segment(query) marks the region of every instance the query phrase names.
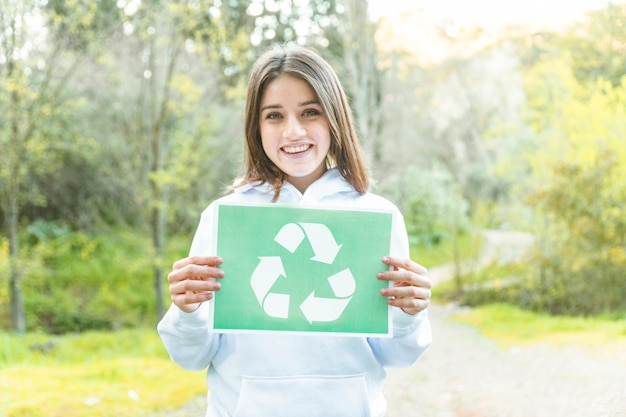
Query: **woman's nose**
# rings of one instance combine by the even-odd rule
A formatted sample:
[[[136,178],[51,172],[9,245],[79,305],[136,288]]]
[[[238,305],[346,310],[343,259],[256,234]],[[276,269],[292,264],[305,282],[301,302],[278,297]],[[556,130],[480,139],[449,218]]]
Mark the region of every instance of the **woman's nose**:
[[[300,122],[296,117],[291,117],[287,119],[287,122],[283,131],[283,138],[292,140],[300,138],[306,134],[306,130],[305,129]]]

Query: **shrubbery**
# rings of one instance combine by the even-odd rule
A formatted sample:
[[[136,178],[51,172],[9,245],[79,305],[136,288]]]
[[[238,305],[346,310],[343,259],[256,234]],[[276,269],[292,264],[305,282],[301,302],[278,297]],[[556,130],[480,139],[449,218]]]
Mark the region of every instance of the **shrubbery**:
[[[407,167],[403,172],[401,178],[391,178],[386,182],[390,190],[386,193],[392,201],[398,202],[403,213],[406,225],[412,244],[427,247],[436,246],[446,240],[451,239],[455,233],[467,231],[470,223],[468,217],[468,204],[461,195],[450,173],[444,167],[439,167],[428,170],[422,170],[416,167]]]
[[[78,231],[73,231],[59,223],[38,221],[26,229],[23,252],[24,278],[22,283],[27,329],[58,333],[76,332],[91,329],[110,329],[148,324],[155,318],[155,295],[152,290],[152,258],[149,240],[133,230],[116,229],[94,236]],[[172,257],[164,262],[169,264],[178,257],[183,256],[187,248],[181,239],[173,239],[171,247],[178,245],[180,249],[171,249]],[[0,304],[8,310],[8,297],[0,297]],[[6,283],[1,281],[2,288],[6,288]],[[8,323],[1,324],[8,327]]]

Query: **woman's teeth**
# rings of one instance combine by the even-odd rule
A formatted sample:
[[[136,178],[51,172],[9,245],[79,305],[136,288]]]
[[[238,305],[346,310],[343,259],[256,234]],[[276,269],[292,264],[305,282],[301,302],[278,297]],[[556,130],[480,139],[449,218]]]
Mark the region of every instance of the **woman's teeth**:
[[[295,146],[283,147],[283,151],[289,154],[293,154],[302,152],[306,151],[309,147],[309,145],[302,145],[298,146]]]

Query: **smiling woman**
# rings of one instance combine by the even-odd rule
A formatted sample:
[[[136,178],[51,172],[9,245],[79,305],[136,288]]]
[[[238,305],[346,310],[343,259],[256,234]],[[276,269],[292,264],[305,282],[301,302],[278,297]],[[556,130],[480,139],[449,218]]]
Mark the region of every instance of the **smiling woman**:
[[[274,192],[274,202],[277,198],[288,174],[281,170],[266,153],[261,133],[263,116],[280,123],[282,115],[275,110],[279,109],[286,110],[285,105],[298,107],[298,123],[320,122],[325,120],[330,137],[330,141],[325,158],[326,166],[316,172],[323,173],[329,168],[336,167],[342,177],[359,193],[366,192],[370,184],[367,166],[351,115],[347,98],[339,80],[331,66],[315,54],[303,48],[295,49],[285,52],[277,52],[265,54],[257,61],[250,75],[245,119],[246,147],[245,173],[242,181],[237,184],[236,188],[256,182],[268,183]],[[294,96],[289,98],[285,89],[287,83],[296,85],[305,96],[298,99]],[[274,86],[274,97],[271,102],[264,95],[270,85]],[[278,79],[287,76],[293,78],[285,83],[273,84]],[[316,124],[315,134],[319,135],[322,124]],[[288,137],[293,136],[294,132],[282,131]],[[294,126],[301,131],[295,134],[302,134],[302,126]],[[306,143],[291,143],[291,145],[310,145]],[[294,83],[301,80],[306,85]],[[294,129],[293,125],[287,129]]]
[[[207,369],[207,382],[210,392],[207,417],[241,416],[364,416],[381,417],[385,414],[386,402],[381,390],[387,367],[411,366],[430,344],[431,334],[427,313],[430,297],[430,281],[427,270],[410,259],[407,231],[401,214],[394,204],[382,197],[368,192],[369,175],[346,96],[335,72],[323,58],[309,49],[290,46],[275,48],[264,53],[254,64],[249,78],[245,122],[246,158],[244,178],[235,184],[233,192],[213,202],[204,210],[188,257],[175,262],[168,276],[172,305],[157,328],[173,360],[183,368],[193,370]],[[327,275],[333,296],[308,291],[305,278],[292,281],[302,296],[294,310],[304,327],[297,332],[286,330],[284,320],[291,319],[290,294],[283,291],[270,292],[278,277],[286,275],[282,266],[269,269],[252,266],[250,279],[236,267],[251,258],[242,248],[252,246],[265,232],[270,238],[277,232],[255,231],[255,225],[276,223],[264,209],[290,206],[296,213],[290,224],[300,223],[309,204],[318,216],[325,207],[350,209],[354,220],[356,210],[386,211],[387,226],[377,228],[369,221],[361,220],[345,239],[381,244],[380,251],[371,251],[369,246],[354,250],[350,258],[373,267],[359,276],[381,285],[362,290],[367,299],[365,314],[357,314],[357,318],[369,322],[376,320],[393,329],[392,334],[325,335],[313,335],[317,322],[333,324],[334,328],[355,291],[352,272],[344,270]],[[271,331],[245,326],[229,333],[228,324],[215,326],[219,322],[231,322],[234,315],[245,315],[250,303],[263,309],[258,313],[278,321]],[[315,242],[331,222],[348,222],[336,213],[323,222],[324,229],[314,220],[298,231]],[[237,220],[224,227],[225,212],[218,209],[227,204],[249,207],[249,214],[232,216]],[[359,235],[358,230],[381,230],[368,238]],[[256,300],[246,302],[247,286],[253,289]],[[297,271],[313,279],[310,268],[300,267]],[[371,307],[375,302],[382,308],[376,312]],[[225,297],[234,294],[223,309]],[[281,209],[280,223],[286,219]]]
[[[303,193],[310,184],[321,176],[327,169],[326,157],[330,147],[330,135],[329,122],[311,86],[304,80],[288,75],[283,75],[270,82],[266,88],[261,104],[260,125],[263,149],[271,161],[282,171],[287,175],[287,180]]]

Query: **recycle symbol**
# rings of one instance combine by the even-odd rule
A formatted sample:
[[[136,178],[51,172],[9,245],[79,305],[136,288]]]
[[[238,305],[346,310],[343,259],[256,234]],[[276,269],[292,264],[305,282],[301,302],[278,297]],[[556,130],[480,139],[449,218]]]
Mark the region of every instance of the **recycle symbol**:
[[[356,288],[355,280],[349,267],[326,278],[336,298],[317,297],[313,290],[299,307],[309,323],[318,322],[332,322],[339,318],[351,300]],[[331,232],[324,224],[312,223],[288,223],[281,228],[273,240],[279,244],[291,253],[295,253],[306,235],[315,255],[310,260],[329,265],[333,263],[342,246],[337,244]],[[252,274],[250,283],[260,305],[266,314],[272,317],[288,319],[291,295],[272,292],[272,288],[280,277],[287,277],[280,256],[264,256],[259,258],[259,262]]]

